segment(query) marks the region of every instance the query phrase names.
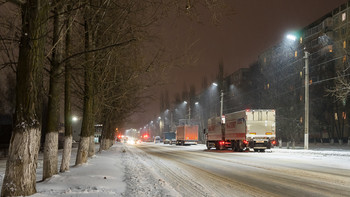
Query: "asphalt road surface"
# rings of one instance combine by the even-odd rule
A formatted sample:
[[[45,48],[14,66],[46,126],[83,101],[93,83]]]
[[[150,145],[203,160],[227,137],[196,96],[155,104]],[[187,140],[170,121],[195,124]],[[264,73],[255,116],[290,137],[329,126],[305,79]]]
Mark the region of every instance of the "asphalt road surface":
[[[124,145],[133,158],[147,166],[142,170],[148,170],[156,173],[159,178],[169,186],[175,190],[179,196],[299,196],[350,196],[350,159],[347,157],[318,154],[317,155],[300,152],[284,152],[274,151],[262,153],[246,152],[233,152],[229,150],[206,150],[204,145],[186,146],[167,145],[148,143],[134,145]],[[164,193],[159,194],[161,197]]]

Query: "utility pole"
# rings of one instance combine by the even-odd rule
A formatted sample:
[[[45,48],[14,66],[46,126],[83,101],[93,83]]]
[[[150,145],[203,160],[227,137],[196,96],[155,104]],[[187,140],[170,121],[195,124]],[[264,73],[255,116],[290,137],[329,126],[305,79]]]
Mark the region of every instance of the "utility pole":
[[[221,88],[220,99],[220,114],[221,124],[222,140],[225,140],[225,132],[224,123],[225,123],[223,119],[223,96],[224,94],[222,89]]]
[[[309,141],[309,52],[305,51],[305,57],[304,55],[305,63],[305,128],[304,126],[305,131],[304,142],[304,149],[308,149]]]
[[[221,103],[220,107],[220,111],[221,123],[223,124],[222,118],[223,114],[223,90],[221,90],[220,97],[220,105]]]

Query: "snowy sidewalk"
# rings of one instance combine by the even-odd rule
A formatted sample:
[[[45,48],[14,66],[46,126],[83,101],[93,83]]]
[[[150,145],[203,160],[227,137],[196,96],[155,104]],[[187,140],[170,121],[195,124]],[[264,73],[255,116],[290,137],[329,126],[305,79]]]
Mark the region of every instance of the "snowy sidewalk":
[[[345,156],[350,157],[350,146],[347,144],[337,145],[339,144],[334,144],[332,145],[328,143],[321,144],[321,143],[316,144],[312,143],[309,144],[309,149],[305,150],[303,146],[299,144],[300,145],[295,146],[295,148],[291,147],[288,150],[285,146],[282,148],[276,147],[270,150],[273,152],[288,153],[292,153],[305,155],[309,155],[330,156]]]
[[[75,167],[71,167],[69,172],[60,173],[45,181],[37,183],[37,193],[31,196],[39,197],[48,196],[92,196],[96,197],[111,196],[121,196],[126,189],[126,185],[123,181],[124,175],[124,166],[121,159],[122,149],[123,151],[121,144],[116,144],[108,150],[101,153],[97,153],[94,157],[89,159],[87,164]]]

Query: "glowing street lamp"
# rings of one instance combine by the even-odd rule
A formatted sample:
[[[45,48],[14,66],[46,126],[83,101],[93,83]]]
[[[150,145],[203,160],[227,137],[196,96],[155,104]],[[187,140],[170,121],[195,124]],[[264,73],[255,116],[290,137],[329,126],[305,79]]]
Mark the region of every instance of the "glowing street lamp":
[[[74,122],[78,121],[78,119],[75,115],[74,117],[73,115],[72,120]]]
[[[297,37],[295,35],[289,34],[285,37],[289,40],[296,41]]]
[[[308,145],[309,133],[309,57],[310,53],[306,51],[304,51],[305,55],[303,58],[305,59],[305,99],[305,114],[304,139],[304,149],[308,149],[309,143]],[[287,39],[292,41],[296,41],[297,37],[295,35],[289,34],[286,37]]]

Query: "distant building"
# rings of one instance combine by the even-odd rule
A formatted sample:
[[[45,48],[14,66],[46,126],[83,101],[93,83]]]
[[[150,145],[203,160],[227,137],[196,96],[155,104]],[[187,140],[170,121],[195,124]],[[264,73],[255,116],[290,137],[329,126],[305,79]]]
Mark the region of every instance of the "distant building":
[[[262,90],[261,95],[262,100],[261,107],[272,108],[276,109],[277,130],[280,138],[299,141],[303,140],[304,124],[304,104],[305,100],[304,95],[304,50],[310,53],[309,63],[310,105],[310,139],[317,140],[329,138],[343,140],[349,136],[349,128],[346,116],[349,112],[347,109],[349,108],[346,100],[341,102],[331,96],[327,90],[335,86],[336,80],[342,75],[348,78],[350,34],[349,33],[349,17],[350,11],[349,7],[350,3],[346,3],[338,7],[329,13],[307,26],[298,33],[297,40],[293,41],[284,40],[277,45],[267,50],[260,55],[258,62],[261,74],[256,76],[261,81],[258,85],[258,90]]]

